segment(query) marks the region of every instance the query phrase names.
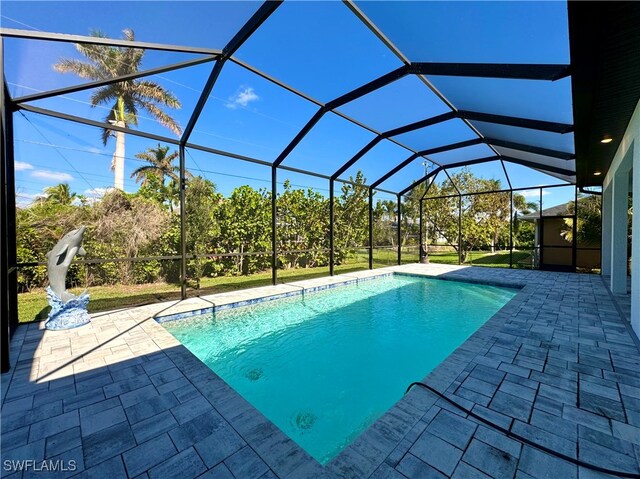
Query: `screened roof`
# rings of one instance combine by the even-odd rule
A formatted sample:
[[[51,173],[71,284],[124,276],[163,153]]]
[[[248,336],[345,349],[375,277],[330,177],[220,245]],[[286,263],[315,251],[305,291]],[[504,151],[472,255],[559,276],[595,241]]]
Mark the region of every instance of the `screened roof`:
[[[576,183],[567,9],[566,2],[196,2],[109,2],[109,8],[96,9],[96,2],[43,2],[33,9],[33,3],[7,1],[3,3],[4,74],[7,88],[23,122],[46,116],[44,130],[21,136],[19,140],[38,141],[58,130],[69,131],[50,144],[57,148],[84,147],[107,151],[98,140],[69,125],[69,120],[102,127],[109,108],[91,107],[90,98],[105,82],[147,77],[176,94],[183,107],[171,112],[183,130],[179,137],[148,115],[142,115],[137,125],[122,130],[131,135],[182,146],[198,153],[199,169],[212,172],[227,157],[253,164],[309,173],[322,180],[346,180],[361,169],[368,185],[403,194],[438,170],[473,165],[474,170],[502,179],[503,186],[527,183],[527,170],[559,182]],[[124,67],[113,77],[94,84],[52,68],[62,58],[81,58],[73,44],[97,41],[88,34],[96,28],[112,39],[121,39],[124,27],[135,30],[135,41],[99,40],[121,46],[134,45],[146,51],[139,75]]]

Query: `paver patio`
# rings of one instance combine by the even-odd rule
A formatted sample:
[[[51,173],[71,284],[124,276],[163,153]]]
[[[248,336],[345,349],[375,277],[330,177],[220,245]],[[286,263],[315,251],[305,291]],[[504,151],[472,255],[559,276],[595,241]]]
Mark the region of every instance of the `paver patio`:
[[[41,324],[20,325],[12,340],[12,357],[18,359],[11,371],[2,376],[2,472],[5,477],[188,478],[305,478],[309,477],[382,478],[589,478],[611,477],[572,464],[514,440],[476,420],[426,390],[415,387],[327,466],[321,466],[154,321],[154,316],[291,291],[377,274],[383,271],[397,271],[464,280],[524,286],[519,293],[424,380],[465,407],[526,438],[574,458],[621,471],[640,473],[640,349],[623,317],[625,302],[616,303],[600,276],[534,271],[415,264],[243,291],[94,315],[92,324],[70,331],[44,331]],[[6,471],[6,460],[75,460],[76,470],[57,473]]]

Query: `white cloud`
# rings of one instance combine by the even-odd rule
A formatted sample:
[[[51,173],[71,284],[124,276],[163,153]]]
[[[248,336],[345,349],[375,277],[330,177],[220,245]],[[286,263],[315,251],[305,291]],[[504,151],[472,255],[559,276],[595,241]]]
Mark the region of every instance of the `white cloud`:
[[[84,191],[83,195],[84,195],[89,198],[99,198],[103,196],[108,192],[114,188],[109,187],[107,188],[97,187],[99,188],[88,189]]]
[[[84,195],[88,204],[94,204],[100,200],[103,196],[113,189],[113,187],[105,187],[107,188],[100,187],[88,189],[83,192],[83,197]]]
[[[227,102],[225,105],[227,108],[234,109],[238,108],[239,106],[244,107],[248,106],[249,103],[259,100],[259,96],[255,92],[255,90],[251,87],[241,87],[233,96],[229,97]]]
[[[34,199],[41,196],[41,194],[32,194],[21,192],[16,192],[16,197],[19,198]]]
[[[515,193],[527,198],[539,198],[540,194],[540,190],[538,189],[532,189],[530,190],[525,190],[517,192]],[[542,196],[547,195],[550,193],[548,191],[543,189],[542,192]]]
[[[32,194],[20,192],[16,192],[16,199],[27,200],[32,200],[37,198],[41,196],[41,194]]]
[[[34,169],[33,165],[32,165],[28,163],[19,161],[15,161],[14,163],[14,167],[15,171],[19,171],[30,170]]]
[[[31,176],[38,178],[56,181],[63,182],[67,182],[73,180],[73,176],[67,173],[59,172],[55,172],[47,170],[36,170],[31,173]]]
[[[43,193],[37,194],[31,194],[17,191],[16,194],[16,202],[17,206],[22,208],[30,206],[33,202],[39,198],[43,197]]]

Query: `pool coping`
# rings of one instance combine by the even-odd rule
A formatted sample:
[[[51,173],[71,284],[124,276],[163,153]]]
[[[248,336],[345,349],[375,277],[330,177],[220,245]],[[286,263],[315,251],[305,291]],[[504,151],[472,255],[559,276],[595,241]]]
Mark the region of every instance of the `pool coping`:
[[[278,476],[296,479],[319,477],[369,477],[385,460],[433,405],[441,400],[434,394],[420,388],[414,388],[402,397],[334,458],[324,465],[320,463],[289,437],[183,345],[179,343],[202,367],[196,369],[193,383],[241,436],[261,457]],[[401,266],[360,272],[364,276],[340,275],[318,279],[331,282],[313,286],[314,280],[287,284],[297,290],[261,295],[258,287],[253,292],[257,297],[238,301],[220,301],[217,305],[206,298],[200,298],[210,302],[211,306],[167,315],[161,312],[153,316],[157,325],[162,326],[163,318],[182,318],[195,315],[202,310],[221,310],[255,304],[356,283],[362,281],[395,275],[418,277],[500,287],[519,290],[516,294],[424,378],[416,378],[444,392],[453,384],[469,362],[468,355],[481,350],[503,324],[506,319],[535,287],[518,282],[466,277],[449,269],[435,274],[431,271],[406,271]],[[213,376],[214,389],[208,383],[201,387],[198,383],[207,375],[202,368]],[[190,368],[184,368],[184,375],[191,379]],[[396,440],[389,441],[389,435]]]
[[[322,285],[307,287],[281,293],[269,294],[253,298],[216,304],[210,301],[211,305],[203,308],[197,308],[169,314],[162,312],[155,315],[154,320],[158,323],[163,323],[177,321],[195,316],[244,307],[294,297],[321,292],[338,287],[353,285],[368,281],[396,276],[417,277],[428,277],[432,279],[498,287],[510,289],[522,289],[525,284],[503,282],[494,280],[485,280],[472,278],[458,277],[441,278],[418,274],[398,271],[384,272],[363,277],[359,277]],[[334,278],[340,278],[340,274]]]
[[[281,293],[269,294],[263,296],[231,302],[223,302],[219,304],[210,303],[213,305],[203,308],[176,313],[156,315],[154,317],[155,321],[161,324],[167,322],[177,321],[198,315],[239,308],[277,300],[321,292],[333,288],[359,284],[359,283],[387,277],[391,277],[399,273],[390,272],[379,274],[321,285],[309,287]],[[413,276],[408,274],[404,276]]]

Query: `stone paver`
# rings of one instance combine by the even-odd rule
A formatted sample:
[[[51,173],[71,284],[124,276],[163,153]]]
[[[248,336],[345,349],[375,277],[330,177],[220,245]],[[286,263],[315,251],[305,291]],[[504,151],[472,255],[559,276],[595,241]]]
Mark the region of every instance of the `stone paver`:
[[[589,478],[605,477],[518,442],[422,388],[414,388],[327,466],[320,465],[188,351],[152,318],[158,313],[171,314],[264,296],[277,295],[392,271],[521,288],[514,298],[423,380],[472,412],[536,443],[571,457],[627,472],[640,472],[640,351],[601,278],[593,275],[416,264],[228,293],[94,315],[91,325],[68,331],[44,331],[41,324],[20,325],[11,341],[13,369],[2,377],[2,460],[24,459],[73,461],[77,468],[60,476],[86,478],[285,478],[437,478],[474,479]]]

